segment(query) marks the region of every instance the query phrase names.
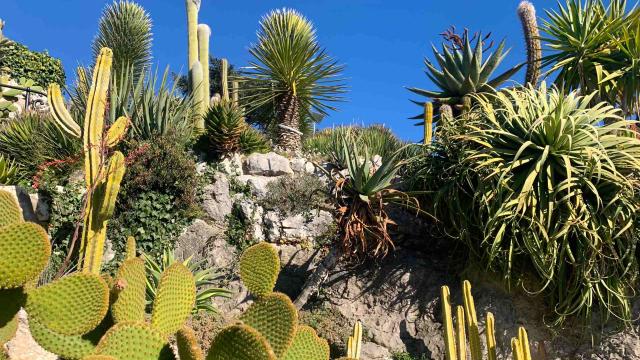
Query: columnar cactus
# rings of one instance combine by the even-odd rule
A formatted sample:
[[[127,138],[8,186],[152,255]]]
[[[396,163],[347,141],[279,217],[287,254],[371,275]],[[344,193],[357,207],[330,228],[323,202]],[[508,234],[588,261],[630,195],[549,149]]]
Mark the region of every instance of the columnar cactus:
[[[430,102],[425,102],[424,109],[424,144],[426,145],[432,143],[433,129],[433,104]]]
[[[361,322],[358,320],[354,326],[353,335],[348,338],[347,345],[347,356],[348,358],[357,360],[360,359],[361,352],[362,346],[362,331],[363,331]]]
[[[203,76],[202,83],[202,100],[207,108],[209,106],[211,99],[210,90],[210,75],[209,46],[210,42],[211,30],[209,26],[205,24],[200,24],[198,27],[199,61],[202,67]]]
[[[471,286],[468,281],[464,281],[463,286],[463,294],[464,306],[456,306],[456,322],[454,331],[454,326],[450,296],[450,292],[448,286],[442,286],[441,291],[441,296],[443,319],[443,325],[445,345],[445,354],[447,360],[467,360],[467,343],[468,343],[471,360],[482,360],[482,354],[480,336],[474,301],[471,292]],[[517,338],[512,339],[513,360],[531,360],[531,356],[527,334],[525,329],[521,327]],[[487,358],[490,360],[497,360],[495,334],[495,324],[493,315],[488,312],[486,323],[486,338]]]
[[[530,84],[534,86],[537,84],[539,79],[542,54],[540,37],[539,32],[535,8],[531,2],[527,1],[522,1],[519,5],[517,11],[519,17],[522,25],[525,38],[527,51],[527,69],[526,73],[525,84]]]
[[[221,73],[222,99],[226,101],[230,100],[229,88],[228,75],[229,64],[227,59],[223,58],[221,61]]]
[[[200,6],[200,0],[186,0],[187,23],[188,41],[188,64],[190,71],[195,63],[199,59],[198,32],[198,14]]]

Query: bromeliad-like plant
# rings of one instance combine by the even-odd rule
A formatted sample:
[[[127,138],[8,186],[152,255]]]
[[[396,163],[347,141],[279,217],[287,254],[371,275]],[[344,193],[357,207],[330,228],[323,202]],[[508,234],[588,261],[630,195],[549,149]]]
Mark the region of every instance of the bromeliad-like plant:
[[[640,202],[637,197],[638,181],[634,175],[640,170],[640,143],[628,127],[633,122],[624,120],[616,109],[603,102],[591,107],[595,94],[580,97],[574,92],[567,94],[555,88],[549,88],[543,83],[539,89],[531,87],[503,91],[491,96],[478,98],[480,122],[470,125],[468,135],[460,137],[477,145],[468,149],[465,162],[474,168],[479,177],[474,198],[484,219],[484,236],[479,245],[487,265],[502,270],[506,279],[510,279],[514,272],[532,268],[542,284],[537,291],[551,298],[560,323],[570,314],[589,319],[594,312],[626,320],[630,319],[629,295],[633,292],[637,266],[636,252],[637,240],[632,231]]]
[[[194,263],[190,257],[180,262],[191,271],[194,275],[196,287],[196,297],[192,313],[197,313],[201,311],[206,311],[210,313],[217,314],[218,310],[212,302],[213,298],[226,298],[230,297],[231,292],[225,289],[214,287],[214,281],[221,276],[212,268],[201,269],[206,262],[206,259]],[[145,255],[146,267],[149,274],[147,281],[147,306],[151,307],[157,295],[163,271],[178,261],[171,250],[165,250],[161,260],[157,262],[153,257]]]
[[[361,153],[357,148],[352,137],[344,136],[341,140],[341,158],[345,159],[347,167],[347,173],[335,172],[331,175],[335,183],[335,193],[337,201],[338,223],[343,232],[339,243],[345,255],[357,258],[362,258],[366,256],[383,257],[395,246],[389,233],[389,226],[394,224],[388,215],[385,209],[389,203],[400,204],[409,208],[418,209],[418,204],[416,199],[396,188],[394,182],[399,171],[407,161],[400,159],[402,148],[385,159],[372,159],[367,147]]]
[[[483,56],[487,39],[479,34],[471,36],[466,29],[460,37],[451,31],[445,33],[451,44],[443,43],[441,52],[432,46],[436,64],[429,59],[425,59],[426,75],[440,90],[425,90],[412,87],[407,90],[430,99],[439,104],[445,104],[463,106],[463,99],[473,95],[494,92],[496,88],[505,82],[521,68],[522,64],[509,69],[499,75],[493,77],[494,72],[510,51],[504,49],[505,41],[501,41],[495,51],[485,58]],[[425,115],[421,114],[414,118],[421,119]],[[419,106],[424,106],[424,102],[416,102]],[[476,45],[471,45],[475,37]]]
[[[301,146],[300,118],[308,112],[313,111],[323,115],[334,108],[330,103],[341,100],[340,94],[346,90],[339,76],[343,69],[318,44],[315,30],[311,22],[295,10],[282,9],[271,12],[261,20],[257,44],[252,45],[249,51],[254,58],[249,67],[247,75],[261,91],[256,91],[245,100],[250,104],[250,108],[254,109],[271,102],[276,103],[276,116],[279,123],[278,145],[288,151],[300,150]]]

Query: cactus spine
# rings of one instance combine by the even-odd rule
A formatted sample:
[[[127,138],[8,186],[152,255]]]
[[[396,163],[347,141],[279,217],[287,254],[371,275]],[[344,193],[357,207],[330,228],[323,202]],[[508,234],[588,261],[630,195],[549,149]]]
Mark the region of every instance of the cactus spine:
[[[531,2],[527,1],[523,1],[519,4],[517,12],[522,25],[525,38],[527,51],[527,69],[526,73],[525,84],[536,85],[540,76],[540,69],[542,53],[538,26],[537,21],[535,8]]]
[[[426,145],[432,143],[433,123],[433,104],[430,102],[425,102],[424,109],[424,144]]]
[[[466,347],[468,341],[472,360],[481,360],[482,358],[480,339],[475,307],[473,298],[471,292],[471,284],[467,281],[463,281],[463,296],[464,306],[456,306],[456,318],[455,331],[453,321],[449,287],[445,286],[441,287],[441,295],[443,319],[443,327],[445,343],[445,352],[447,360],[467,360]],[[531,356],[527,334],[525,329],[521,327],[518,333],[518,337],[512,339],[513,360],[531,360]],[[487,359],[492,360],[497,360],[495,334],[495,323],[493,313],[487,313],[486,320],[486,335]]]
[[[202,67],[203,76],[202,83],[202,100],[207,108],[210,101],[211,96],[210,93],[210,71],[209,50],[211,31],[209,26],[205,24],[199,24],[198,29],[199,60]]]
[[[224,58],[221,61],[221,75],[222,95],[222,99],[226,101],[229,101],[230,97],[229,96],[228,75],[228,69],[229,67],[228,60]]]

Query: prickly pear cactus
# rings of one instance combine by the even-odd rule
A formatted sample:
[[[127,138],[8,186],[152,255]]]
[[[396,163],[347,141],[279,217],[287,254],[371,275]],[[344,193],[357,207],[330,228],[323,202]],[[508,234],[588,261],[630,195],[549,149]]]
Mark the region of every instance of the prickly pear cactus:
[[[240,276],[243,283],[249,290],[253,294],[257,296],[263,296],[273,291],[280,269],[280,264],[279,257],[276,250],[269,244],[264,242],[253,246],[244,251],[240,260]]]

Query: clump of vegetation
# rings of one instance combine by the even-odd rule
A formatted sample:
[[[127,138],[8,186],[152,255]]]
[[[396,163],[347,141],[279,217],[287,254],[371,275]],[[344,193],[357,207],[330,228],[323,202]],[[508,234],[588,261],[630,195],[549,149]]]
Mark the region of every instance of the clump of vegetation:
[[[0,58],[0,68],[6,68],[11,78],[17,79],[24,78],[33,80],[37,86],[46,87],[50,84],[54,84],[64,85],[66,76],[62,64],[60,60],[52,57],[46,52],[37,52],[30,50],[25,46],[16,42],[7,40],[5,37],[2,46],[2,55]],[[0,40],[4,39],[0,33]]]
[[[238,203],[233,205],[231,213],[226,218],[227,226],[225,232],[228,243],[235,246],[238,250],[243,250],[256,243],[252,228],[252,219],[247,218],[244,214]]]
[[[284,177],[272,182],[267,185],[267,194],[260,199],[260,203],[264,208],[277,211],[282,214],[288,216],[298,214],[310,214],[312,211],[328,207],[328,191],[327,187],[318,177],[305,173],[296,176],[288,177]]]

